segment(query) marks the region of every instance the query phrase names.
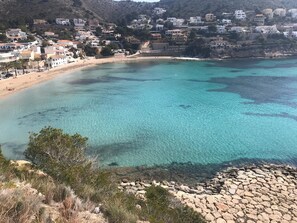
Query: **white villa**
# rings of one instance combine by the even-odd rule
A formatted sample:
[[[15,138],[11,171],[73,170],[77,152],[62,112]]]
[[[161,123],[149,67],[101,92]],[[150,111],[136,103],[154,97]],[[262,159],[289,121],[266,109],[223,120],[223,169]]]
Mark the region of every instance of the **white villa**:
[[[291,16],[291,18],[296,19],[297,17],[297,9],[292,9],[288,10],[288,12]]]
[[[84,27],[86,23],[86,21],[82,19],[78,18],[80,19],[73,19],[74,25],[76,27]]]
[[[182,31],[179,29],[176,29],[172,30],[168,30],[164,33],[168,36],[176,34],[182,34]]]
[[[158,31],[162,31],[164,29],[164,25],[162,24],[156,24],[156,30]]]
[[[246,18],[246,13],[242,10],[236,10],[234,14],[235,18],[235,19],[240,20],[245,20]]]
[[[259,26],[255,27],[255,32],[259,33],[268,34],[278,34],[280,33],[277,28],[276,25],[272,25],[274,26]]]
[[[27,35],[26,33],[21,31],[21,29],[10,29],[6,31],[6,34],[7,38],[13,41],[21,40],[25,40],[27,39]]]
[[[210,13],[209,13],[205,15],[205,18],[206,22],[211,22],[215,20],[216,18],[216,16],[214,14]]]
[[[282,8],[279,8],[275,9],[273,13],[274,13],[274,15],[281,17],[285,17],[287,12],[286,9]]]
[[[161,15],[165,13],[166,11],[166,10],[162,8],[156,7],[155,9],[154,7],[153,13],[157,15]]]
[[[56,56],[52,56],[47,60],[47,64],[52,68],[60,66],[68,63],[68,60],[66,56],[54,55]]]
[[[269,8],[265,9],[261,12],[270,20],[273,19],[274,16],[273,9]]]
[[[15,53],[11,52],[6,52],[8,53],[0,53],[0,63],[4,63],[11,62],[18,60],[17,55],[16,57]]]
[[[226,25],[228,25],[232,24],[232,20],[230,19],[222,19],[222,23]]]
[[[61,18],[56,18],[56,24],[61,25],[69,26],[70,24],[70,20],[69,19]]]
[[[204,23],[202,22],[202,18],[200,16],[196,16],[194,17],[190,17],[189,20],[189,24],[192,25],[196,25]]]
[[[245,27],[237,26],[233,26],[235,27],[231,27],[230,31],[232,32],[241,33],[245,32],[245,30],[246,32]]]

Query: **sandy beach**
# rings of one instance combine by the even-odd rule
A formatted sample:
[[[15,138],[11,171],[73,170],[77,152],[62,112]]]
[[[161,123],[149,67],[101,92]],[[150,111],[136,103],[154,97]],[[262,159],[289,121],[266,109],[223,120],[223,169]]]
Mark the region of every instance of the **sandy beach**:
[[[52,79],[58,76],[72,72],[77,71],[81,69],[106,63],[121,62],[135,61],[148,60],[161,60],[161,59],[165,60],[176,59],[172,57],[110,57],[112,58],[95,59],[91,59],[81,60],[77,62],[68,64],[42,72],[34,72],[27,74],[18,76],[17,78],[12,78],[0,80],[0,99],[20,91],[28,88],[32,86]]]

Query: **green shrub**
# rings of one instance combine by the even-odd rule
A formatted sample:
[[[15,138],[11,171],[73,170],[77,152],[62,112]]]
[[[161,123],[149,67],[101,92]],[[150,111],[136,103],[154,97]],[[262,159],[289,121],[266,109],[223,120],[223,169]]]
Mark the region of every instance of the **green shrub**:
[[[185,223],[183,222],[192,223],[201,223],[205,222],[203,218],[197,213],[193,210],[187,207],[181,205],[176,205],[176,202],[174,202],[174,198],[170,195],[168,191],[161,187],[157,186],[157,187],[153,186],[148,188],[146,194],[146,198],[147,200],[146,205],[146,209],[144,209],[143,214],[151,223]]]
[[[28,147],[25,152],[25,156],[36,165],[43,170],[55,178],[64,182],[71,184],[77,184],[82,183],[93,169],[93,162],[86,157],[85,154],[87,138],[83,137],[78,134],[71,135],[63,133],[63,130],[47,127],[42,129],[39,133],[32,133],[30,134]]]
[[[135,223],[138,219],[137,213],[136,213],[134,204],[135,198],[134,199],[130,197],[127,195],[121,194],[117,194],[107,201],[105,205],[106,209],[105,211],[110,223]]]

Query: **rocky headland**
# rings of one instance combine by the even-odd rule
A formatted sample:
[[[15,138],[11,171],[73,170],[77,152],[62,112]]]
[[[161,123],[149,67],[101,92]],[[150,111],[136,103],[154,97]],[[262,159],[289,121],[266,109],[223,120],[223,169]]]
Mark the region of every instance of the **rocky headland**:
[[[194,186],[189,186],[172,181],[170,182],[165,181],[159,182],[154,181],[150,182],[141,181],[129,182],[124,178],[118,187],[128,193],[132,193],[143,199],[146,192],[145,189],[152,185],[164,187],[182,203],[192,208],[203,215],[208,222],[225,223],[240,222],[253,223],[251,222],[264,223],[268,222],[275,223],[279,222],[283,223],[292,222],[297,222],[297,170],[295,167],[280,165],[264,164],[262,165],[252,165],[235,168],[232,167],[220,172],[210,180],[198,183]]]

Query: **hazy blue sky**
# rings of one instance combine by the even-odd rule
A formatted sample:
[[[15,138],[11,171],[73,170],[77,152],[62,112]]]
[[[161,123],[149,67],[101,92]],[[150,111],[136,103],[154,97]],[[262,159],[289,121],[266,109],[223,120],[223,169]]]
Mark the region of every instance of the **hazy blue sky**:
[[[159,0],[134,0],[132,1],[143,2],[159,2]]]
[[[159,0],[133,0],[131,1],[140,2],[159,2]],[[119,1],[121,0],[117,0],[115,1]]]

